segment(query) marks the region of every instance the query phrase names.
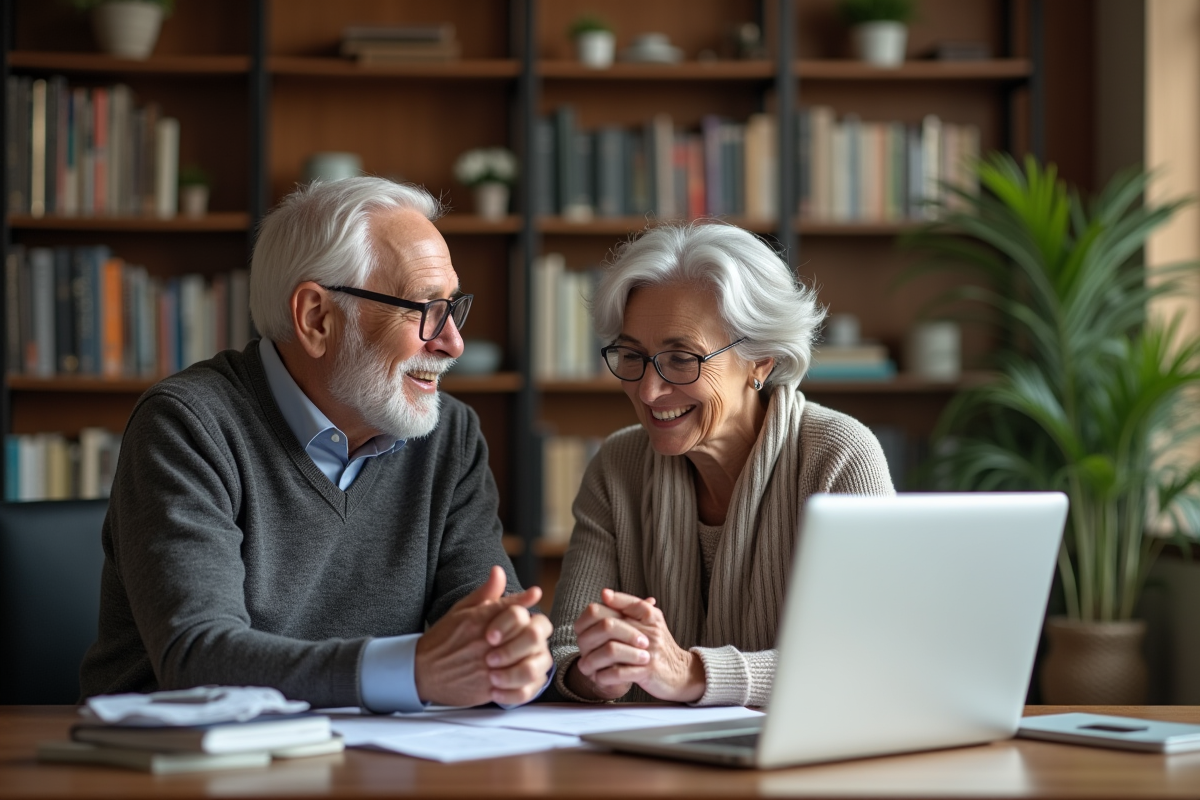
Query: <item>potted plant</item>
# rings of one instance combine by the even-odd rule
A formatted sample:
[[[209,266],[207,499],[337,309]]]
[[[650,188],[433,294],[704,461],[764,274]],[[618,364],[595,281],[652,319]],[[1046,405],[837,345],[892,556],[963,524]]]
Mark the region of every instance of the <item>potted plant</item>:
[[[71,0],[78,10],[91,12],[94,36],[101,50],[113,56],[141,60],[148,58],[155,46],[162,20],[174,10],[174,0]]]
[[[1139,170],[1120,175],[1088,203],[1066,188],[1053,167],[1042,168],[1030,157],[1022,168],[1008,155],[994,154],[976,166],[983,193],[958,192],[954,207],[943,206],[944,218],[909,239],[932,255],[921,267],[972,271],[983,280],[950,296],[982,303],[995,312],[1002,337],[995,380],[960,393],[948,406],[935,435],[932,472],[940,488],[963,490],[1061,490],[1070,497],[1070,513],[1058,564],[1067,615],[1046,622],[1050,650],[1042,668],[1043,700],[1053,704],[1136,704],[1145,701],[1145,668],[1139,648],[1145,624],[1134,616],[1151,564],[1171,535],[1198,531],[1200,466],[1180,448],[1200,432],[1192,418],[1194,391],[1200,384],[1200,336],[1184,334],[1178,320],[1161,320],[1148,314],[1149,301],[1179,289],[1183,266],[1156,269],[1151,283],[1141,256],[1148,235],[1173,215],[1182,203],[1151,204],[1143,195],[1149,177]]]
[[[604,69],[609,67],[613,64],[615,49],[615,37],[612,27],[599,17],[592,15],[584,15],[576,19],[569,28],[569,35],[575,44],[578,61],[591,68]]]
[[[842,19],[850,28],[853,50],[857,58],[879,67],[892,68],[900,66],[904,63],[907,37],[907,24],[914,16],[914,0],[838,0],[838,12]]]
[[[510,189],[517,177],[517,160],[512,152],[502,147],[470,149],[460,155],[453,166],[456,179],[473,189],[476,213],[487,220],[501,220],[507,215]]]
[[[207,172],[197,165],[191,164],[181,167],[178,175],[179,193],[179,202],[183,215],[190,217],[203,217],[207,212],[211,186],[211,180]]]

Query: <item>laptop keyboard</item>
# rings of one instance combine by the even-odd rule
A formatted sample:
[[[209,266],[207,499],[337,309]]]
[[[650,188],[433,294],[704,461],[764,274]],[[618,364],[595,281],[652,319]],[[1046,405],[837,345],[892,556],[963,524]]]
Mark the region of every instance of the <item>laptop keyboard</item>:
[[[749,749],[756,749],[759,738],[759,733],[747,734],[713,738],[693,739],[693,743],[709,746],[710,745],[722,746],[743,747]]]

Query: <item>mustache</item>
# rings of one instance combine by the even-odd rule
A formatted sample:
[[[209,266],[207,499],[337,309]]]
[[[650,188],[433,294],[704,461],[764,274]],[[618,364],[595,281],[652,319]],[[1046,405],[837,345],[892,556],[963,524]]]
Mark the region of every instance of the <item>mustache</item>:
[[[401,372],[428,372],[435,373],[440,376],[450,369],[456,362],[456,358],[441,358],[425,354],[418,354],[398,365]]]

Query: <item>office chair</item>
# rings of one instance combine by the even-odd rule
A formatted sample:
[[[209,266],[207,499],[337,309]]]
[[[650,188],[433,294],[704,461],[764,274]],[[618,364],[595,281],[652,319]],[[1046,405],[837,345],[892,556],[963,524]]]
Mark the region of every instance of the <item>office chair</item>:
[[[10,503],[0,503],[0,704],[75,704],[80,696],[79,669],[84,653],[97,637],[102,558],[101,530],[107,507],[107,500]]]

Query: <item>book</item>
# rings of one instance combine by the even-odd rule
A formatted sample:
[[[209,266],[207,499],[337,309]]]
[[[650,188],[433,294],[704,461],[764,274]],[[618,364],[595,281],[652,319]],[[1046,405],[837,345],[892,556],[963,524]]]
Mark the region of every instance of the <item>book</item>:
[[[155,131],[156,150],[155,155],[155,209],[158,216],[167,218],[176,216],[178,208],[177,178],[178,174],[180,126],[177,118],[163,117],[157,120]]]
[[[30,176],[29,213],[38,218],[45,214],[45,196],[46,176],[45,172],[46,154],[46,110],[47,82],[43,79],[35,79],[31,85]]]
[[[265,751],[219,754],[193,753],[164,753],[147,750],[105,746],[71,741],[40,742],[37,748],[37,761],[49,763],[95,764],[130,768],[158,775],[162,775],[244,768],[265,767],[271,763],[271,754]]]
[[[73,726],[70,733],[73,741],[117,747],[138,748],[160,752],[224,754],[280,749],[327,742],[332,736],[330,718],[323,715],[304,713],[280,715],[264,715],[242,722],[229,722],[195,726],[131,726],[84,723]]]

